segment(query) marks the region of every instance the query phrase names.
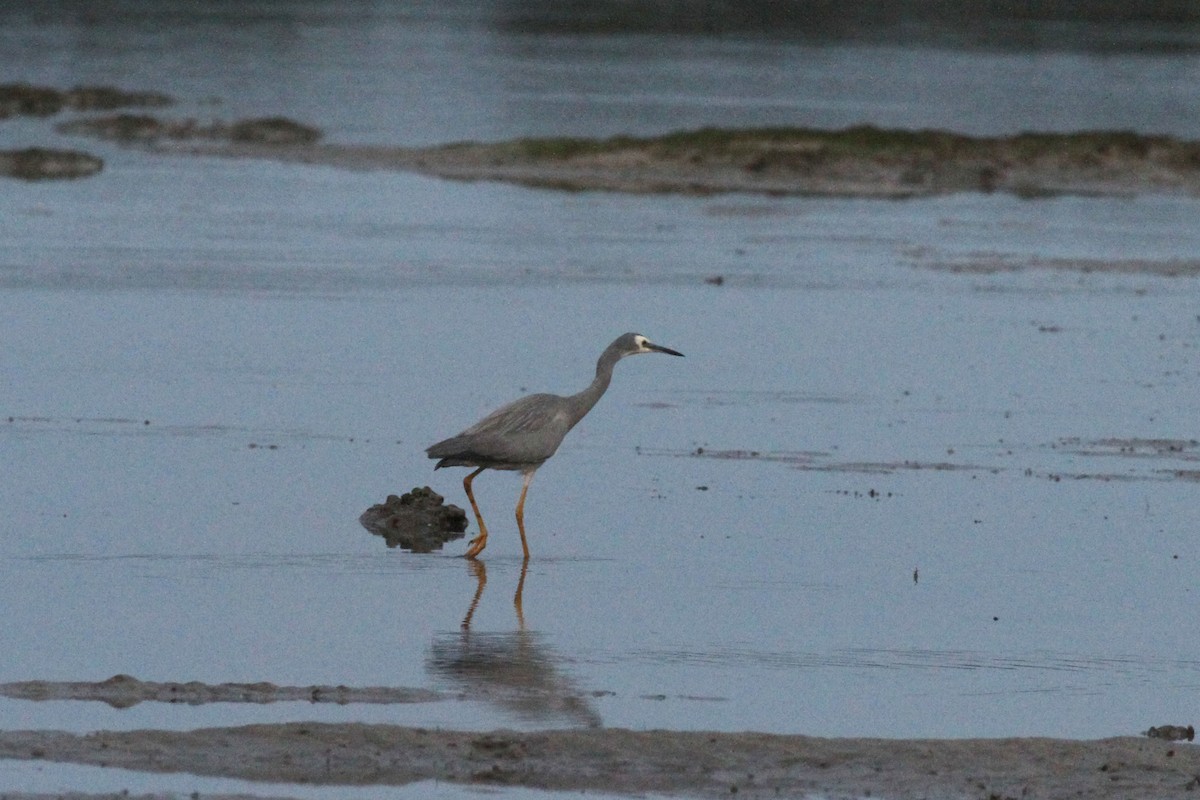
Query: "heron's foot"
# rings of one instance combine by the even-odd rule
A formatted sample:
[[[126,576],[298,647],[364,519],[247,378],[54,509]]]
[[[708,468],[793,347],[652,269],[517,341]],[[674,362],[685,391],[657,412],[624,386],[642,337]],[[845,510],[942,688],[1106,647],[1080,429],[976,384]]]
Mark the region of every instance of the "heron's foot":
[[[486,546],[487,540],[487,532],[483,532],[470,540],[468,549],[464,555],[465,558],[474,559],[479,553],[483,551]]]

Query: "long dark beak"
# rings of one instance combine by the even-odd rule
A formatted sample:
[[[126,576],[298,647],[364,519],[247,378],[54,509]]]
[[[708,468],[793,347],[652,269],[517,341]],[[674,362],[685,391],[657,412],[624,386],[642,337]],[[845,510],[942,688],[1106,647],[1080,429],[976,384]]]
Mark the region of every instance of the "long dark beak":
[[[652,343],[652,342],[647,341],[642,345],[650,350],[676,356],[683,357],[683,354],[675,350]]]

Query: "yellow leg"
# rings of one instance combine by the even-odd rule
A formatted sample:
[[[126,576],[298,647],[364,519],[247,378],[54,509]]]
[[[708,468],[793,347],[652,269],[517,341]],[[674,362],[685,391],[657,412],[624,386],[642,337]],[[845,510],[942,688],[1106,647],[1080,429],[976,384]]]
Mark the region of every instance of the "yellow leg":
[[[529,472],[524,474],[523,486],[515,512],[521,539],[524,555],[526,561],[531,557],[527,543],[523,517],[523,509],[528,489],[533,477],[534,472]]]
[[[525,622],[523,614],[523,589],[528,567],[528,559],[522,565],[520,576],[514,598],[514,604],[520,632],[525,630]]]
[[[479,534],[470,541],[468,550],[465,554],[466,558],[474,559],[486,546],[488,533],[472,490],[472,480],[486,468],[480,467],[464,478],[463,485],[475,515],[479,529]]]
[[[465,617],[461,624],[461,628],[465,631],[469,630],[471,621],[478,605],[487,582],[486,567],[484,562],[476,560],[471,560],[469,564],[472,574],[477,579],[477,585],[475,593]]]

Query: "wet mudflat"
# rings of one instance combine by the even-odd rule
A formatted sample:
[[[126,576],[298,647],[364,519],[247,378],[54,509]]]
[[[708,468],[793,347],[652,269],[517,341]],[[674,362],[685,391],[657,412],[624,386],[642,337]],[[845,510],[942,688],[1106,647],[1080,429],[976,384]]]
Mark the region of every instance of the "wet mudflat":
[[[7,317],[41,337],[24,339],[23,407],[39,412],[3,418],[3,435],[28,468],[9,485],[20,531],[5,560],[6,640],[15,645],[5,680],[100,681],[120,673],[159,683],[272,684],[301,692],[285,702],[142,702],[119,711],[100,701],[5,699],[5,729],[167,730],[310,721],[483,731],[606,727],[915,737],[1136,735],[1152,725],[1177,724],[1200,663],[1178,636],[1197,557],[1187,524],[1197,452],[1189,433],[1191,354],[1199,328],[1181,280],[1150,276],[1133,285],[1078,286],[1078,275],[1031,302],[1042,272],[1005,277],[989,287],[953,285],[961,276],[904,272],[923,287],[793,289],[695,286],[424,287],[380,298],[364,293],[238,297],[198,292],[107,294],[101,305],[90,291],[10,290]],[[520,482],[487,473],[475,484],[495,536],[482,575],[452,554],[421,556],[389,549],[356,521],[368,502],[423,477],[460,503],[458,477],[430,474],[420,446],[525,386],[570,391],[583,383],[608,316],[579,324],[552,310],[591,302],[651,319],[674,340],[697,341],[706,355],[690,373],[649,374],[649,360],[624,363],[612,390],[534,484],[527,513],[535,559],[523,575],[511,511]],[[513,305],[542,309],[569,334],[538,358],[466,338],[445,357],[487,353],[471,377],[446,373],[423,334],[443,302],[486,320],[499,292]],[[417,703],[315,702],[303,691],[318,685],[433,693]],[[412,332],[397,340],[391,305],[401,302]],[[121,341],[149,341],[165,328],[176,332],[153,348],[124,349]],[[120,374],[146,375],[132,403]],[[891,313],[867,313],[884,296],[904,301]],[[705,310],[706,314],[663,314],[668,302]],[[447,398],[444,410],[422,411],[428,393]],[[329,395],[344,384],[361,402]],[[396,434],[398,406],[413,423]],[[769,364],[745,359],[749,341]],[[747,302],[762,316],[737,318]]]
[[[729,795],[851,797],[871,796],[886,786],[886,796],[900,798],[939,796],[1017,797],[1032,794],[1051,797],[1183,796],[1200,787],[1200,749],[1144,739],[1111,739],[1087,743],[1039,739],[930,741],[838,740],[779,735],[619,730],[565,730],[529,733],[499,731],[483,735],[381,726],[298,723],[282,726],[252,726],[184,732],[151,731],[105,732],[84,737],[58,732],[0,733],[0,756],[24,758],[32,751],[45,758],[154,772],[189,772],[275,782],[353,786],[364,784],[400,785],[435,780],[489,787],[518,787],[565,792],[648,793],[709,797]]]
[[[83,182],[26,184],[1,194],[0,313],[5,332],[0,442],[11,468],[0,488],[9,533],[0,545],[4,764],[36,763],[74,790],[98,786],[64,763],[114,763],[212,776],[245,775],[246,764],[223,762],[220,743],[251,737],[271,756],[255,779],[296,780],[334,749],[353,780],[423,752],[440,762],[425,772],[399,762],[388,781],[436,779],[493,787],[564,787],[695,793],[806,791],[848,795],[1184,793],[1195,774],[1192,745],[1140,737],[1150,726],[1185,725],[1200,666],[1190,607],[1200,555],[1193,532],[1197,471],[1200,207],[1188,196],[1023,198],[973,193],[898,202],[737,195],[662,197],[557,192],[253,160],[166,157],[97,142],[104,172]],[[559,42],[550,61],[519,48],[464,58],[456,73],[434,52],[430,74],[468,98],[478,76],[557,74],[604,114],[537,113],[574,104],[560,80],[513,82],[500,114],[491,83],[451,119],[359,92],[412,73],[380,68],[349,94],[354,115],[325,100],[342,91],[347,64],[315,54],[405,53],[409,28],[381,24],[378,50],[338,25],[293,40],[305,90],[271,99],[265,78],[232,93],[219,74],[162,83],[134,48],[91,71],[101,85],[118,74],[181,99],[183,115],[235,119],[278,113],[313,121],[336,142],[440,142],[532,135],[646,133],[711,123],[712,89],[690,79],[746,50],[707,41],[694,64],[612,44],[658,81],[640,95],[597,91],[613,52]],[[393,550],[357,522],[365,507],[423,485],[461,507],[461,474],[433,472],[422,448],[523,391],[575,392],[590,380],[598,347],[628,329],[687,351],[686,370],[637,359],[621,364],[609,393],[537,476],[525,512],[534,559],[523,569],[512,513],[520,481],[486,472],[474,484],[493,535],[482,563],[458,560],[459,540],[430,555]],[[991,103],[952,122],[919,117],[954,104],[901,101],[880,111],[852,91],[854,109],[813,113],[823,125],[910,122],[982,133],[1055,127],[1052,107]],[[937,51],[920,64],[966,83],[935,85],[948,96],[1017,59]],[[724,119],[779,121],[780,110],[821,106],[789,91],[743,96]],[[31,83],[77,85],[46,42],[21,50]],[[66,142],[45,121],[20,118],[0,126],[3,147]],[[1103,127],[1155,124],[1143,92],[1126,91]],[[715,746],[709,771],[673,785],[677,754],[697,752],[696,736]],[[1044,53],[1037,66],[1087,76],[1106,66],[1084,53]],[[229,44],[231,74],[252,74],[262,36]],[[831,49],[823,68],[894,60],[895,52]],[[644,766],[624,785],[571,746]],[[1169,134],[1196,139],[1200,126],[1175,113]],[[0,773],[0,790],[30,789],[29,773]],[[1140,56],[1121,68],[1153,76],[1157,61]],[[270,784],[270,794],[302,797],[301,786]],[[1143,81],[1160,93],[1197,85]]]

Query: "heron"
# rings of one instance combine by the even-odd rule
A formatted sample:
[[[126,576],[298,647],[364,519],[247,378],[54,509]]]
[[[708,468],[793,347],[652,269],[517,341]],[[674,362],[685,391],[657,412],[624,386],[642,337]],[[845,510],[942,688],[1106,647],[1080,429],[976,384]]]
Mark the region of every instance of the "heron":
[[[515,512],[525,560],[530,557],[524,524],[524,505],[530,484],[537,469],[554,454],[568,432],[592,409],[609,386],[615,364],[626,356],[658,352],[683,357],[680,352],[652,343],[643,335],[631,332],[619,336],[601,354],[596,365],[595,377],[588,387],[576,394],[565,396],[543,393],[528,395],[497,409],[467,429],[426,449],[427,457],[439,459],[434,468],[462,466],[475,468],[462,482],[480,531],[469,543],[466,558],[474,559],[487,545],[488,532],[472,490],[472,481],[486,469],[520,471],[524,477]]]

